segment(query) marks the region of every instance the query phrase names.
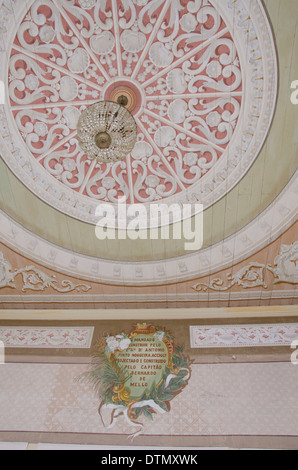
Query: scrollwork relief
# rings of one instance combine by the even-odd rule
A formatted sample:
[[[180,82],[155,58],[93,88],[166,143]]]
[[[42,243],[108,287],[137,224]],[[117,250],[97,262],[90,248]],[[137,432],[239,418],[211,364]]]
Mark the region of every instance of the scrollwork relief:
[[[33,266],[27,266],[18,270],[13,271],[11,264],[4,258],[3,253],[0,252],[0,289],[7,287],[16,289],[15,278],[20,275],[23,284],[22,291],[25,292],[29,290],[36,291],[43,291],[48,288],[51,288],[60,293],[65,293],[77,291],[78,292],[88,292],[92,287],[85,284],[75,284],[69,280],[62,280],[61,283],[58,282],[55,275],[49,276],[39,269]]]
[[[202,283],[198,283],[191,288],[197,292],[206,291],[210,290],[215,291],[227,291],[235,286],[242,287],[245,289],[257,287],[268,288],[268,283],[265,281],[267,274],[271,275],[271,286],[281,283],[298,284],[298,241],[290,245],[282,245],[279,253],[274,260],[274,266],[269,265],[271,264],[250,263],[239,270],[235,273],[228,273],[225,280],[218,278],[213,278],[209,284]]]

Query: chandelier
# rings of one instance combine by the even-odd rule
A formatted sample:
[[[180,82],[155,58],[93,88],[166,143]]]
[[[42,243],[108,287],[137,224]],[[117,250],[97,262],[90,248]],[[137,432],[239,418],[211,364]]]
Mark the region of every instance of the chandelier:
[[[137,138],[137,128],[135,120],[131,113],[125,108],[127,98],[124,96],[120,96],[117,102],[109,101],[100,101],[89,106],[83,111],[79,119],[77,129],[78,142],[80,147],[86,154],[88,158],[95,160],[101,163],[112,163],[123,160],[134,148]]]

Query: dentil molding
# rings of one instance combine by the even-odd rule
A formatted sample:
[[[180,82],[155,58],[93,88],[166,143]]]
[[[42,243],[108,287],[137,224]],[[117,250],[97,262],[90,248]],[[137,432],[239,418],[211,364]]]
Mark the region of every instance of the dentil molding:
[[[167,260],[152,262],[137,263],[113,262],[108,260],[93,258],[69,251],[55,245],[27,230],[2,211],[0,211],[0,224],[1,228],[0,241],[25,256],[44,266],[67,275],[96,282],[118,285],[154,285],[170,283],[203,277],[227,268],[240,262],[257,252],[275,240],[290,227],[294,224],[297,218],[298,171],[285,188],[268,208],[243,229],[224,240],[212,246],[192,254]]]

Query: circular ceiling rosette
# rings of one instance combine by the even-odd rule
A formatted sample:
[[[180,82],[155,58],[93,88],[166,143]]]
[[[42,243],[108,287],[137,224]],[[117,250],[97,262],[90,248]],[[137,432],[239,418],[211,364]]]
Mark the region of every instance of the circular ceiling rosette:
[[[201,0],[38,0],[25,2],[16,0],[14,4],[14,23],[6,26],[5,41],[7,51],[1,56],[6,66],[1,69],[1,77],[7,85],[8,105],[1,108],[1,154],[10,168],[33,193],[60,211],[85,222],[96,224],[96,208],[100,202],[116,204],[120,199],[128,204],[167,202],[199,202],[206,209],[228,193],[243,177],[257,157],[268,132],[275,107],[277,88],[277,67],[273,40],[269,24],[259,1]],[[136,143],[123,160],[105,163],[89,158],[78,142],[77,126],[81,115],[90,106],[99,101],[113,101],[123,95],[137,126]]]

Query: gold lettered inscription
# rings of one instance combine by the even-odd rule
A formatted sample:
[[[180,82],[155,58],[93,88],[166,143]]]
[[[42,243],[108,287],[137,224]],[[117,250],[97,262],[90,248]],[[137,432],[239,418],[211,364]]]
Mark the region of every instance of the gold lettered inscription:
[[[118,365],[125,367],[130,377],[126,381],[124,387],[129,393],[130,400],[138,400],[143,394],[146,389],[151,389],[154,383],[157,387],[161,381],[166,367],[169,366],[169,353],[168,348],[164,341],[159,339],[158,333],[153,330],[149,330],[145,331],[140,328],[134,332],[131,338],[131,342],[128,348],[124,351],[116,354]]]

